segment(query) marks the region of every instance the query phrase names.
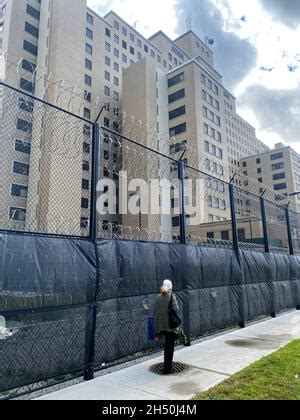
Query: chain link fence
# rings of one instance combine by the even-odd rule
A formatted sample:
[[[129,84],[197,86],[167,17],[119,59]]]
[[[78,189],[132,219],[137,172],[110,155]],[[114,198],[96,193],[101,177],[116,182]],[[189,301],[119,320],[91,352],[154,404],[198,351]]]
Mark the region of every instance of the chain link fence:
[[[300,254],[300,215],[285,196],[280,196],[267,187],[261,194],[262,185],[240,174],[230,180],[226,171],[217,178],[210,162],[200,155],[198,167],[193,168],[184,155],[192,152],[186,144],[172,145],[172,141],[122,113],[103,104],[98,111],[105,114],[103,125],[71,113],[78,98],[75,94],[67,111],[4,84],[0,84],[1,177],[0,182],[0,248],[2,259],[0,282],[0,399],[6,399],[82,375],[89,380],[95,371],[161,349],[147,339],[147,321],[162,278],[171,278],[175,283],[187,335],[191,338],[244,322],[257,316],[268,315],[272,309],[265,301],[275,301],[272,282],[280,273],[281,301],[276,306],[281,309],[299,305],[298,260],[289,255]],[[253,298],[253,281],[261,294]],[[260,299],[258,307],[251,311],[255,299]],[[248,287],[247,297],[243,296],[242,287]],[[244,313],[243,306],[249,307],[248,318]],[[216,261],[216,249],[220,260]],[[289,279],[292,270],[293,282]]]

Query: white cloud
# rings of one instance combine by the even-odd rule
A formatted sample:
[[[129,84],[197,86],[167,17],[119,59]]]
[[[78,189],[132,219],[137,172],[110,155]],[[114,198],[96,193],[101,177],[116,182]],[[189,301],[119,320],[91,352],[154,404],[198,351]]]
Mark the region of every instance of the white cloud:
[[[224,28],[217,28],[216,34],[222,34],[222,30],[226,32],[230,32],[246,42],[250,43],[257,51],[257,60],[255,65],[233,91],[237,98],[242,97],[249,87],[260,85],[269,90],[291,92],[294,98],[295,91],[300,83],[300,45],[297,41],[300,37],[300,28],[295,25],[289,27],[286,19],[280,19],[278,15],[278,0],[252,0],[248,2],[239,0],[209,0],[220,10],[224,24]],[[186,25],[185,18],[189,15],[194,18],[193,27],[197,26],[196,18],[198,9],[202,7],[203,0],[153,0],[149,2],[134,0],[88,0],[88,5],[103,15],[112,9],[132,25],[136,24],[137,30],[147,37],[162,29],[169,37],[174,38],[186,31]],[[247,99],[243,96],[243,108],[238,109],[243,117],[256,127],[258,138],[270,145],[274,145],[278,141],[288,142],[289,140],[281,137],[284,125],[287,121],[283,121],[275,127],[273,133],[270,127],[266,130],[263,126],[264,115],[257,115],[257,110],[251,108],[251,104],[247,107]],[[293,138],[293,146],[300,153],[300,136],[298,145]],[[297,108],[291,118],[297,118],[299,109]],[[228,74],[228,69],[219,69],[221,73]],[[204,27],[199,35],[203,37],[205,30]],[[219,18],[216,23],[220,25],[222,22]],[[182,5],[186,7],[182,14]],[[258,102],[252,98],[252,104]],[[259,112],[265,112],[262,106]],[[268,9],[263,8],[268,2]],[[276,8],[272,14],[272,6]],[[242,61],[236,65],[244,65]],[[239,74],[237,68],[234,73]],[[293,4],[293,0],[287,1]],[[220,41],[216,39],[216,44]]]

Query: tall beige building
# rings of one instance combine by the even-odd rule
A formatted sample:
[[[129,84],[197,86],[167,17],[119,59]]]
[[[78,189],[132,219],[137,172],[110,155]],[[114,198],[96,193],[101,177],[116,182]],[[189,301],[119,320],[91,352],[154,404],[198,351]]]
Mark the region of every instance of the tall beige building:
[[[266,185],[272,188],[278,194],[277,199],[278,204],[281,204],[283,198],[287,196],[294,202],[299,212],[300,210],[300,195],[292,195],[299,192],[300,192],[300,156],[291,148],[280,143],[276,145],[274,149],[267,152],[248,157],[241,158],[241,165],[244,174],[264,185],[262,185],[259,192],[262,193]]]
[[[103,18],[87,7],[86,0],[5,0],[0,4],[0,53],[6,58],[5,82],[69,110],[93,122],[101,111],[100,123],[114,131],[132,134],[138,141],[177,159],[185,152],[185,163],[226,181],[238,168],[241,157],[265,152],[269,149],[256,138],[255,129],[237,115],[235,98],[224,87],[221,75],[214,69],[214,52],[191,31],[174,40],[169,39],[162,31],[147,39],[112,11]],[[1,107],[3,125],[1,147],[1,166],[5,175],[0,182],[2,196],[8,197],[0,203],[1,218],[9,227],[46,230],[56,233],[74,232],[80,234],[87,234],[90,208],[91,138],[91,125],[62,115],[38,105],[20,98],[16,101],[5,95]],[[216,182],[208,188],[203,183],[202,208],[202,222],[226,221],[229,216],[228,197],[223,184]],[[118,180],[118,169],[133,168],[131,156],[120,153],[120,142],[105,137],[101,152],[101,176]],[[171,180],[175,174],[173,166],[158,161],[151,170]],[[159,223],[165,232],[170,229],[170,220],[149,223],[149,217],[125,222],[142,225],[148,230]],[[103,229],[106,224],[122,224],[122,219],[116,215],[101,219]],[[152,173],[146,165],[142,171],[147,181]],[[178,218],[174,217],[172,223],[174,229],[178,224]],[[138,132],[139,121],[143,121]]]

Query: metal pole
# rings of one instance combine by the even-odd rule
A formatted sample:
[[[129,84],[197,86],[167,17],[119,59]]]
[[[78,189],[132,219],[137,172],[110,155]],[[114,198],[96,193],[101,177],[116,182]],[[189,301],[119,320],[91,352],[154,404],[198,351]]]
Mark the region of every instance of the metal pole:
[[[95,123],[97,124],[93,124],[92,145],[92,170],[91,189],[91,193],[90,216],[90,239],[93,240],[97,239],[98,235],[98,224],[97,201],[97,185],[99,180],[100,166],[100,129],[99,124]]]
[[[285,208],[286,216],[287,229],[288,235],[288,239],[289,249],[290,255],[295,255],[294,251],[294,247],[292,235],[292,231],[291,224],[289,207],[288,206]]]
[[[262,197],[260,197],[261,211],[263,227],[264,241],[265,247],[265,251],[266,253],[270,253],[270,245],[268,229],[266,214],[265,201],[266,200]]]
[[[178,162],[179,194],[180,210],[180,241],[182,245],[186,245],[186,225],[185,202],[185,170],[184,163],[181,159]],[[184,278],[183,287],[183,329],[187,339],[186,347],[191,345],[190,318],[190,307],[189,292],[189,288],[188,284]]]
[[[184,162],[180,160],[179,162],[178,160],[178,169],[179,187],[179,191],[180,213],[180,240],[181,244],[186,244],[186,224],[185,203],[185,184],[184,186],[185,179],[185,175]]]
[[[88,292],[87,293],[87,301],[90,305],[87,313],[86,326],[86,345],[84,380],[88,381],[94,379],[95,347],[96,339],[97,317],[97,305],[100,281],[99,283],[99,260],[97,244],[98,232],[97,194],[97,185],[99,180],[100,168],[100,128],[98,123],[93,124],[92,145],[92,169],[91,192],[90,215],[90,240],[94,243],[96,255],[97,273],[97,280],[94,289],[91,284],[87,285]]]
[[[230,182],[229,187],[230,202],[231,212],[232,227],[233,241],[233,245],[237,260],[240,267],[242,273],[242,277],[239,282],[237,286],[241,286],[241,291],[238,304],[239,304],[240,323],[239,324],[240,328],[245,328],[244,302],[242,286],[243,282],[243,268],[241,259],[240,255],[239,244],[237,224],[236,212],[235,203],[235,199],[234,184]]]
[[[240,262],[239,244],[238,235],[237,223],[236,214],[235,201],[234,186],[231,182],[229,185],[230,202],[231,212],[232,227],[233,241],[234,250],[236,254],[238,261]]]

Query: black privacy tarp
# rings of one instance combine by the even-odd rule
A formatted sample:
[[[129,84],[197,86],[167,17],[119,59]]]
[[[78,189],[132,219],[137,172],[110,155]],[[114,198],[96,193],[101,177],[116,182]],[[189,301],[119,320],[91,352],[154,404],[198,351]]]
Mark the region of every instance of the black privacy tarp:
[[[93,308],[97,308],[95,336],[95,367],[98,368],[155,347],[155,343],[148,341],[147,326],[148,317],[152,316],[154,303],[164,279],[172,279],[186,331],[193,338],[229,327],[239,325],[257,318],[271,315],[300,305],[300,259],[293,256],[240,251],[239,260],[232,249],[196,247],[189,245],[100,240],[95,241],[48,237],[39,235],[4,234],[0,234],[0,315],[4,316],[7,329],[12,329],[12,333],[5,337],[0,333],[0,392],[54,377],[61,377],[70,372],[82,372],[87,366],[91,352],[93,332]]]

